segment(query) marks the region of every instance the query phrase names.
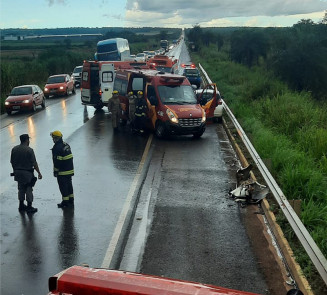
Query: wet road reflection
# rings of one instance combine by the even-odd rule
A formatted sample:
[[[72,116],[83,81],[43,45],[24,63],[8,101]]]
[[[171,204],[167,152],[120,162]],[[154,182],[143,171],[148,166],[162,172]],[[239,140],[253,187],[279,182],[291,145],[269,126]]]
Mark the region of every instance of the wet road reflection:
[[[71,96],[63,102],[51,105],[44,110],[5,126],[1,130],[1,175],[0,182],[1,192],[0,196],[1,214],[1,295],[24,294],[42,295],[47,294],[47,283],[49,277],[74,264],[86,263],[93,267],[100,267],[136,171],[146,143],[146,138],[138,138],[127,131],[117,135],[113,133],[110,116],[106,109],[97,111],[92,107],[82,105],[78,96]],[[12,169],[9,161],[11,148],[19,143],[19,134],[29,133],[32,137],[30,146],[34,149],[43,178],[34,187],[34,204],[39,210],[32,216],[20,215],[18,211],[17,184],[9,175]],[[51,150],[53,144],[49,134],[52,130],[60,130],[71,147],[74,157],[75,175],[73,179],[75,199],[75,211],[60,210],[57,206],[61,199],[56,180],[53,176],[52,167]]]
[[[78,234],[75,229],[74,218],[74,209],[70,208],[63,210],[63,215],[61,223],[60,230],[58,234],[58,249],[61,268],[64,269],[69,267],[75,264],[78,264],[79,258],[79,253]]]

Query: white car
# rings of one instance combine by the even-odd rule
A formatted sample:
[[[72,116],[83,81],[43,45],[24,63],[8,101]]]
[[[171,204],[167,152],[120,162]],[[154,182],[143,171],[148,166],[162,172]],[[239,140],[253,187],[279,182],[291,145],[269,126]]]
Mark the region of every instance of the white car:
[[[202,106],[206,104],[207,102],[213,98],[214,89],[199,89],[195,90],[195,93],[197,98],[199,102]],[[223,110],[223,106],[221,98],[222,98],[218,89],[216,91],[218,105],[216,107],[214,111],[212,119],[213,119],[213,122],[222,122]]]
[[[145,53],[138,53],[135,57],[135,59],[133,59],[137,62],[145,62],[147,57]]]

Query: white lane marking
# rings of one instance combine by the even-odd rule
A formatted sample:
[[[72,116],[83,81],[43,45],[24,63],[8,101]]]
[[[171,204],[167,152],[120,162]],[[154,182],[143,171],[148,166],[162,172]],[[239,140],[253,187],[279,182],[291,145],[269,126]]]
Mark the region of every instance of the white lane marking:
[[[101,268],[108,268],[112,260],[121,232],[129,210],[131,201],[136,189],[145,161],[149,151],[150,146],[152,141],[153,136],[151,133],[148,140],[141,160],[137,171],[133,181],[130,188],[122,210],[110,242],[106,252],[106,254],[102,263]]]

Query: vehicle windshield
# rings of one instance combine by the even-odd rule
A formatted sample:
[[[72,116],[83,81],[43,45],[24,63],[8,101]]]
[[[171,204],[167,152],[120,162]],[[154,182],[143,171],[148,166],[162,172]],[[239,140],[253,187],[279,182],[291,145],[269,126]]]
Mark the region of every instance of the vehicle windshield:
[[[19,88],[15,88],[12,90],[10,95],[15,96],[23,95],[27,95],[32,94],[32,87],[17,87]]]
[[[64,83],[65,81],[65,76],[55,76],[53,77],[49,77],[47,83],[48,84]]]
[[[185,75],[188,76],[198,76],[199,74],[198,70],[196,69],[186,69],[185,71]]]
[[[73,72],[74,73],[81,73],[82,71],[82,67],[76,67]]]
[[[167,86],[158,86],[158,90],[161,101],[165,104],[197,104],[197,101],[193,90],[191,86],[189,85],[171,85]]]
[[[137,57],[144,57],[146,55],[144,53],[140,53],[135,56]]]
[[[156,65],[156,69],[159,71],[162,71],[168,73],[172,73],[172,68],[171,67],[157,66]]]
[[[97,56],[98,61],[120,61],[121,59],[120,55],[117,50],[116,51],[101,53],[100,54],[98,51]]]

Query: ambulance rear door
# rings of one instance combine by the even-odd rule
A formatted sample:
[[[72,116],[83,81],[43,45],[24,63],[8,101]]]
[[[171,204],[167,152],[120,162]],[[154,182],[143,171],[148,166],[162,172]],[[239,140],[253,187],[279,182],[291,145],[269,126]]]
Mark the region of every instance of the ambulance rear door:
[[[101,65],[100,73],[99,74],[102,99],[103,104],[106,105],[108,104],[108,100],[112,97],[112,93],[114,85],[115,72],[115,68],[113,63],[106,63]]]

